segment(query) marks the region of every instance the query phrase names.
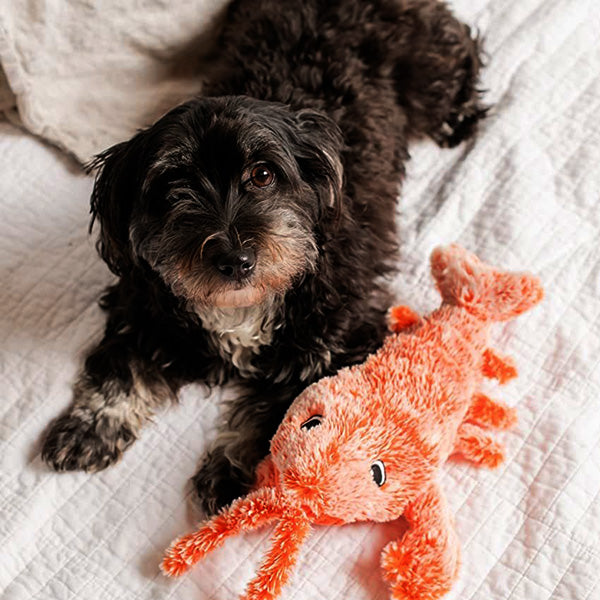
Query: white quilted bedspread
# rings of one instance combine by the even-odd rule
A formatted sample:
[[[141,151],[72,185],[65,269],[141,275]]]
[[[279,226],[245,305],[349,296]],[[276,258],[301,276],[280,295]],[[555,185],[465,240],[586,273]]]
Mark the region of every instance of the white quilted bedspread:
[[[507,445],[508,462],[493,472],[451,463],[443,472],[443,484],[454,511],[463,548],[463,573],[450,597],[465,600],[599,600],[600,588],[600,20],[593,0],[463,0],[455,3],[459,13],[484,33],[489,60],[482,82],[495,108],[476,141],[448,152],[426,141],[415,146],[399,208],[402,265],[396,284],[398,300],[425,311],[439,303],[426,266],[433,246],[456,240],[491,262],[514,269],[535,271],[542,277],[548,296],[539,308],[495,331],[496,347],[516,357],[521,378],[497,390],[490,384],[489,391],[519,408],[520,422],[517,430],[501,436]],[[159,416],[118,465],[97,475],[49,472],[39,459],[39,439],[48,422],[70,403],[70,388],[85,348],[102,333],[103,319],[95,301],[110,278],[86,233],[91,179],[81,174],[76,164],[42,142],[5,123],[0,125],[0,367],[1,371],[0,470],[0,595],[3,600],[151,600],[231,599],[241,593],[265,550],[269,530],[235,538],[185,577],[170,581],[157,570],[164,547],[194,525],[186,505],[185,486],[214,431],[222,390],[208,395],[199,385],[185,389],[180,405]],[[378,600],[388,597],[377,567],[380,548],[395,535],[395,525],[363,525],[316,529],[303,550],[284,600]]]

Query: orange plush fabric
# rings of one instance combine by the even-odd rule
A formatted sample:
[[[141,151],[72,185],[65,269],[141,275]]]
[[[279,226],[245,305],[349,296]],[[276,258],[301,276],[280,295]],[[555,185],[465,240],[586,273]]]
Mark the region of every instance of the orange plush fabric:
[[[534,306],[544,295],[537,277],[503,272],[486,265],[457,245],[436,249],[431,256],[431,270],[443,299],[442,306],[423,319],[404,306],[390,311],[391,333],[380,350],[360,365],[343,370],[310,386],[294,401],[271,443],[271,453],[258,469],[256,489],[201,526],[197,532],[177,540],[168,551],[161,567],[168,575],[178,575],[225,541],[229,536],[276,521],[272,547],[244,596],[247,600],[267,600],[276,598],[289,576],[301,544],[314,524],[340,524],[363,520],[388,521],[404,516],[410,526],[404,537],[384,547],[380,564],[394,599],[429,600],[445,595],[456,579],[459,566],[459,545],[450,513],[436,479],[438,470],[451,454],[459,453],[475,464],[495,468],[503,459],[503,446],[486,430],[511,427],[516,421],[515,410],[488,397],[479,390],[483,376],[503,382],[517,375],[513,363],[487,347],[489,328],[494,322],[510,319]]]

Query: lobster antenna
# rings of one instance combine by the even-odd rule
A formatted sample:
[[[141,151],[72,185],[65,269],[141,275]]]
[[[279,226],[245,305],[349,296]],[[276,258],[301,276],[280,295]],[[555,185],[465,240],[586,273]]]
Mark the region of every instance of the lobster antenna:
[[[271,547],[264,560],[256,576],[248,585],[245,596],[240,600],[272,600],[278,596],[282,588],[289,579],[292,569],[296,563],[300,547],[310,532],[311,526],[305,515],[300,510],[291,512],[288,508],[285,515],[277,525],[271,537]]]
[[[208,554],[223,544],[226,539],[241,532],[258,528],[281,517],[282,511],[280,497],[275,488],[265,487],[254,492],[246,497],[236,500],[228,507],[205,523],[195,532],[184,536],[174,541],[167,551],[161,566],[164,573],[170,576],[179,576]]]

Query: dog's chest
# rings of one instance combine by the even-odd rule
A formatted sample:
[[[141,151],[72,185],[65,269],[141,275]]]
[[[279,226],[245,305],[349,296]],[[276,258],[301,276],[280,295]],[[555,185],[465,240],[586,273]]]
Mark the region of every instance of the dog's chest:
[[[271,343],[277,325],[273,303],[269,302],[264,304],[250,307],[225,309],[209,307],[196,310],[216,349],[223,358],[233,364],[239,371],[242,376],[251,376],[257,372],[257,368],[252,364],[253,358],[260,353],[260,348]]]

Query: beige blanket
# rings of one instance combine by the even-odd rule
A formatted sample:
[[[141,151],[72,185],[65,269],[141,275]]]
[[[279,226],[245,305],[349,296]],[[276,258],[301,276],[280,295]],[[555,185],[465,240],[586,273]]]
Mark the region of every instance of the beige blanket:
[[[100,0],[3,0],[0,12],[0,62],[6,77],[0,72],[0,111],[14,123],[17,119],[28,130],[43,137],[84,161],[111,144],[127,138],[139,128],[149,124],[170,107],[198,92],[201,88],[199,57],[209,47],[218,18],[228,0]]]

